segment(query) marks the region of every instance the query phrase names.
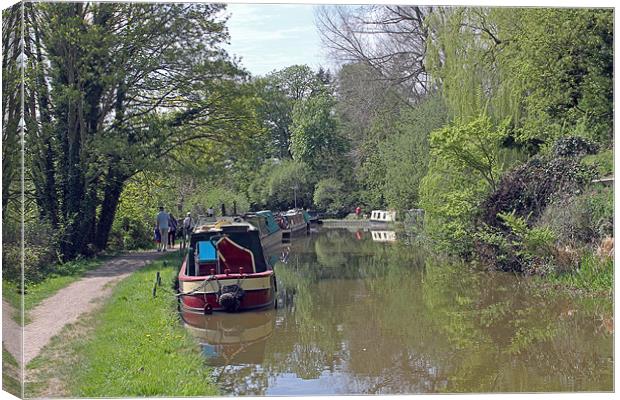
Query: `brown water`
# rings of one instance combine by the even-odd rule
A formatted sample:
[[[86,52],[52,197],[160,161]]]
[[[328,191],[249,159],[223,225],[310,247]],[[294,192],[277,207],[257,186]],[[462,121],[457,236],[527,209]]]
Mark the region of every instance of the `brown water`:
[[[214,367],[214,375],[223,393],[237,395],[401,394],[444,392],[613,391],[613,343],[611,299],[576,299],[552,290],[543,290],[531,280],[504,273],[474,272],[463,266],[438,263],[415,246],[397,242],[374,242],[370,232],[325,229],[294,241],[276,252],[282,260],[275,265],[278,282],[278,309],[202,317],[186,325],[200,342],[207,364]]]

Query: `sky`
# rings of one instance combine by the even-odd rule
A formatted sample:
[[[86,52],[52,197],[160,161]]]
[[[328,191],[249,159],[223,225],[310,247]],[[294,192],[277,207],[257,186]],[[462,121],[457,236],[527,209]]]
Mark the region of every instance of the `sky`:
[[[225,49],[232,55],[242,58],[241,64],[254,76],[267,74],[274,70],[279,70],[295,64],[307,64],[315,70],[320,66],[330,66],[324,50],[322,50],[319,36],[314,23],[314,10],[316,6],[299,4],[228,4],[227,11],[231,15],[228,24],[231,44]]]

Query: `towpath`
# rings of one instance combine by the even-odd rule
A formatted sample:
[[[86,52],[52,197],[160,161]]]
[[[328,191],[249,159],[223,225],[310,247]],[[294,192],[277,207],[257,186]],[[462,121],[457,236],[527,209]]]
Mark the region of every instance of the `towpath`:
[[[109,296],[116,284],[136,270],[167,253],[160,253],[153,251],[131,253],[112,258],[97,269],[88,272],[79,280],[60,290],[52,296],[44,300],[29,312],[31,322],[24,327],[24,349],[23,360],[26,365],[39,354],[42,348],[68,324],[76,322],[81,315],[93,310],[97,305],[97,301]],[[3,341],[6,349],[13,354],[16,359],[21,363],[21,335],[19,326],[9,317],[16,311],[7,303],[3,301]]]

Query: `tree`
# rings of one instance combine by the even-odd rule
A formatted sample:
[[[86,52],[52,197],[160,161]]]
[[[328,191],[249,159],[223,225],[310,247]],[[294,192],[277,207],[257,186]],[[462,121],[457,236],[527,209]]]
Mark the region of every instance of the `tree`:
[[[447,122],[447,110],[441,97],[436,95],[428,98],[421,102],[413,108],[405,111],[396,121],[393,134],[378,146],[378,151],[385,167],[385,184],[382,191],[388,206],[392,208],[403,210],[419,206],[419,186],[423,177],[427,174],[430,150],[429,139],[431,132],[441,128]]]
[[[305,163],[317,174],[323,173],[338,174],[338,161],[346,152],[346,143],[339,135],[337,121],[335,117],[333,108],[335,104],[334,99],[328,93],[320,93],[296,104],[293,110],[292,123],[291,151],[294,160]]]
[[[218,5],[115,4],[111,3],[47,4],[27,4],[26,54],[32,66],[27,95],[29,132],[31,136],[29,160],[32,181],[36,189],[36,200],[42,218],[62,227],[60,250],[66,260],[105,247],[124,184],[132,175],[164,160],[177,148],[199,141],[218,141],[225,144],[230,142],[229,131],[239,127],[239,121],[232,116],[236,107],[226,95],[230,80],[239,76],[239,71],[227,59],[220,45],[227,37],[224,21],[219,15],[223,7]]]
[[[447,126],[432,133],[430,139],[432,155],[453,164],[458,168],[470,170],[485,180],[491,190],[495,190],[498,178],[502,168],[499,157],[499,149],[503,140],[507,135],[507,121],[495,129],[489,117],[482,115],[468,123],[459,123]]]
[[[317,26],[324,45],[331,51],[334,58],[347,63],[356,62],[364,63],[374,69],[382,79],[387,80],[403,88],[404,98],[415,102],[426,94],[431,88],[425,66],[426,42],[428,34],[425,20],[433,8],[414,6],[346,6],[322,6],[317,13]]]
[[[20,148],[20,134],[19,121],[21,117],[21,101],[20,85],[21,81],[20,58],[21,51],[20,42],[22,29],[21,16],[21,7],[19,4],[2,11],[2,47],[3,51],[2,64],[2,211],[2,222],[6,224],[7,210],[10,201],[16,200],[22,190],[14,187],[20,174],[19,158],[21,153]]]
[[[314,204],[323,209],[329,212],[338,212],[348,205],[347,195],[344,189],[344,184],[339,180],[332,178],[327,178],[319,181],[316,186],[313,197]]]
[[[356,167],[363,163],[369,155],[366,150],[375,151],[374,146],[367,149],[363,144],[367,141],[373,139],[373,121],[381,116],[397,117],[405,104],[388,82],[382,80],[376,71],[365,63],[359,62],[343,65],[338,74],[337,80],[336,101],[335,109],[340,122],[339,129],[341,133],[352,145],[352,158]]]
[[[284,160],[279,160],[269,161],[264,164],[256,178],[250,185],[248,192],[253,208],[287,209],[292,208],[295,204],[295,196],[297,199],[297,206],[307,207],[311,205],[314,186],[316,181],[309,167],[303,163],[288,159]]]
[[[519,143],[532,145],[534,151],[543,143],[549,143],[561,135],[572,134],[576,131],[586,136],[609,143],[611,139],[612,69],[612,10],[582,9],[558,9],[474,8],[468,7],[443,10],[432,13],[429,19],[428,55],[426,61],[427,69],[440,87],[454,119],[474,117],[485,111],[496,123],[511,117],[514,129],[512,134]]]
[[[294,65],[279,71],[275,71],[264,78],[258,78],[255,82],[259,96],[264,100],[258,109],[259,114],[270,133],[273,148],[272,156],[280,159],[292,157],[290,147],[292,112],[295,104],[315,94],[325,90],[325,81],[327,77],[325,72],[314,73],[311,68],[306,65]]]

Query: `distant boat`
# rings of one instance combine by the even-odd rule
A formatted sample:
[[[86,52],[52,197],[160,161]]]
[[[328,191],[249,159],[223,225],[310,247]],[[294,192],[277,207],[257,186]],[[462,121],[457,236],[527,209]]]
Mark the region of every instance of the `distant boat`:
[[[243,220],[248,222],[254,226],[259,230],[259,234],[263,248],[267,248],[282,243],[282,231],[275,218],[274,214],[269,210],[264,210],[253,213],[247,213],[242,216]]]
[[[310,221],[309,223],[309,215],[302,210],[294,209],[280,214],[279,224],[282,231],[282,239],[290,239],[291,236],[297,233],[303,232],[307,233],[309,230]]]
[[[214,311],[223,311],[232,312],[274,306],[276,287],[275,274],[271,266],[267,263],[257,228],[248,222],[219,221],[213,224],[198,226],[191,235],[189,250],[183,262],[178,276],[180,305],[183,311],[205,314],[209,314]]]
[[[371,213],[370,219],[371,223],[382,223],[395,222],[396,218],[396,211],[374,210]]]

